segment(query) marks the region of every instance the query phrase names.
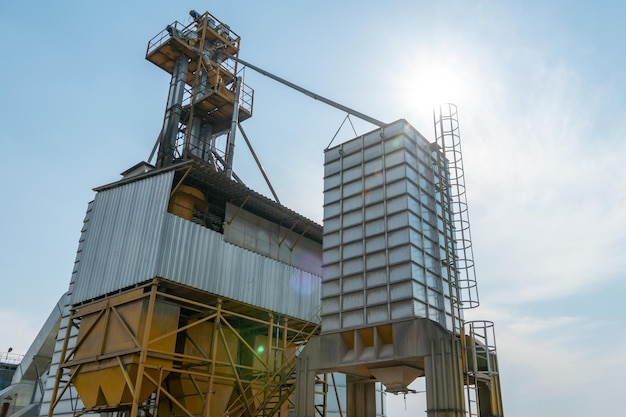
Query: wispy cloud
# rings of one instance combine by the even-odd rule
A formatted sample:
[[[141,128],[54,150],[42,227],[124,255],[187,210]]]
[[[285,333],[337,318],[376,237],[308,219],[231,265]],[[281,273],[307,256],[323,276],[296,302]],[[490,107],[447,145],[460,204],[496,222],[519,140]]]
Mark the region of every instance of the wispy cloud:
[[[501,297],[514,292],[515,296],[510,302],[520,302],[561,296],[578,292],[593,283],[616,278],[616,273],[626,267],[626,260],[619,253],[626,245],[626,213],[622,209],[626,204],[626,184],[621,166],[626,157],[626,147],[617,140],[615,126],[598,125],[600,102],[606,97],[596,91],[592,96],[577,71],[562,63],[553,64],[539,54],[525,52],[534,64],[522,67],[528,70],[528,76],[521,79],[523,86],[509,85],[509,102],[494,101],[497,105],[482,104],[479,111],[471,111],[470,122],[464,125],[469,140],[464,148],[470,204],[475,235],[479,242],[478,251],[487,265],[483,271],[488,278],[502,280]]]
[[[622,166],[626,156],[626,147],[620,139],[625,124],[617,114],[609,124],[602,105],[611,99],[611,84],[596,83],[591,87],[579,68],[532,45],[512,42],[505,53],[497,55],[491,50],[461,44],[453,45],[420,44],[406,51],[394,73],[393,93],[417,121],[416,126],[428,136],[432,136],[430,109],[438,99],[450,99],[459,105],[461,128],[470,213],[474,232],[477,264],[484,280],[499,283],[494,295],[503,301],[517,303],[578,293],[593,283],[615,279],[618,271],[626,269],[626,259],[619,254],[626,248],[626,210],[626,186]]]
[[[517,416],[553,414],[557,403],[561,415],[595,415],[594,399],[619,394],[620,369],[625,369],[626,352],[624,335],[610,336],[621,320],[614,315],[618,308],[604,306],[612,301],[601,296],[617,289],[615,283],[624,278],[626,241],[626,181],[623,166],[626,157],[624,108],[614,106],[614,80],[589,80],[581,66],[537,46],[510,41],[498,56],[494,49],[475,48],[473,58],[461,49],[425,48],[411,64],[416,76],[426,77],[429,68],[456,69],[452,85],[463,79],[463,88],[453,100],[459,105],[461,134],[479,289],[484,304],[467,318],[488,318],[496,323],[505,407]],[[423,114],[431,105],[422,101],[412,109]],[[426,135],[430,134],[430,120],[426,117],[420,120]],[[426,78],[414,82],[425,86]],[[562,300],[563,309],[553,304]]]
[[[608,338],[614,323],[577,316],[556,316],[547,318],[543,315],[533,314],[518,308],[495,308],[481,311],[497,322],[498,351],[504,353],[499,355],[502,384],[506,405],[515,408],[518,416],[540,408],[540,404],[561,403],[563,415],[568,410],[575,412],[591,407],[595,398],[605,396],[607,389],[617,394],[621,379],[620,373],[626,364],[626,350],[623,337]]]

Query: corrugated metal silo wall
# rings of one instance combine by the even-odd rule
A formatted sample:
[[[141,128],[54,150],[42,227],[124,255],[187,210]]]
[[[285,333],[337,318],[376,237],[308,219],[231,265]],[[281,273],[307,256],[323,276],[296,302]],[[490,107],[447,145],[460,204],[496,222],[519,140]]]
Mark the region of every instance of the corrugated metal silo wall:
[[[75,275],[75,283],[71,303],[75,304],[143,282],[157,276],[273,311],[311,321],[320,305],[321,277],[267,257],[225,242],[221,234],[168,213],[167,207],[173,179],[173,172],[166,173],[99,192],[94,200],[92,217],[88,232],[81,244],[80,265]]]
[[[384,127],[327,150],[325,154],[324,215],[324,277],[322,307],[322,333],[414,318],[429,318],[448,328],[452,325],[449,287],[440,258],[444,246],[442,225],[437,213],[442,211],[437,196],[430,143],[404,119]]]
[[[187,285],[270,310],[302,319],[313,321],[320,302],[321,277],[267,257],[225,242],[222,235],[211,230],[172,215],[167,214],[162,239],[163,245],[160,252],[157,274]]]
[[[224,240],[229,243],[309,272],[318,276],[322,276],[322,245],[288,228],[254,214],[227,202],[225,218],[229,220],[224,223]]]
[[[99,192],[95,197],[90,224],[83,245],[80,264],[76,275],[71,303],[76,304],[150,279],[155,276],[160,239],[173,179],[174,171],[165,173]]]

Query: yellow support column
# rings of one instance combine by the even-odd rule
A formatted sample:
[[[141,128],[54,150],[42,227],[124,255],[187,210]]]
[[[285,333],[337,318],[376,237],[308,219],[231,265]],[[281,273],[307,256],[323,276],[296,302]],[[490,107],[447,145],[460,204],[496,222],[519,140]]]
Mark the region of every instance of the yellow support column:
[[[222,313],[222,299],[218,297],[216,315],[212,331],[211,352],[210,351],[211,359],[210,370],[208,376],[209,380],[208,384],[208,388],[206,396],[206,401],[204,417],[210,417],[211,411],[212,398],[214,390],[213,388],[216,365],[219,333],[221,315]]]
[[[144,373],[147,356],[148,344],[149,343],[151,326],[153,318],[157,292],[157,287],[158,283],[155,279],[150,288],[150,296],[147,310],[146,319],[143,336],[141,343],[140,357],[137,372],[136,379],[133,392],[134,392],[130,416],[128,417],[137,417],[139,406],[139,393],[141,392],[142,384],[144,377]]]

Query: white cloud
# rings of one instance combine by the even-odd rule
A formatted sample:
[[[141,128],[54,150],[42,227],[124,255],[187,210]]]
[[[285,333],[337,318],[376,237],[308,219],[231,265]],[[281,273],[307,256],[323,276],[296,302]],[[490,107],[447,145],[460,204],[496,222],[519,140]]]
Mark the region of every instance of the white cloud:
[[[621,164],[626,158],[626,146],[618,143],[613,126],[598,126],[596,104],[604,98],[600,95],[589,98],[584,83],[574,70],[562,64],[553,65],[539,55],[535,56],[523,92],[514,93],[521,86],[509,86],[510,102],[505,106],[483,104],[479,111],[470,111],[469,122],[461,127],[469,139],[463,148],[468,186],[468,196],[477,252],[482,258],[477,259],[477,265],[485,265],[486,279],[496,279],[503,283],[499,296],[503,298],[513,293],[516,297],[509,302],[521,302],[576,293],[588,287],[591,283],[615,278],[616,272],[626,267],[626,260],[619,254],[626,244],[623,232],[626,227],[626,184],[623,180]],[[597,137],[601,137],[611,146],[599,146]]]
[[[532,314],[522,308],[504,308],[482,309],[481,313],[496,321],[499,358],[504,405],[515,409],[515,416],[540,414],[540,404],[562,404],[562,415],[588,409],[591,413],[591,407],[596,398],[606,397],[608,390],[617,395],[621,379],[621,371],[626,363],[626,350],[623,336],[607,337],[616,323],[607,322],[602,316],[593,320],[581,316],[567,315],[548,317],[544,314]]]

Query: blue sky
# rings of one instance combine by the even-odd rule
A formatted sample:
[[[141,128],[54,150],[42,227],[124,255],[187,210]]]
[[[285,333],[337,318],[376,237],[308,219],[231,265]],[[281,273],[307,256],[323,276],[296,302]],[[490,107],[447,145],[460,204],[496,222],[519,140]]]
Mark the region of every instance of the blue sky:
[[[189,8],[213,13],[242,37],[240,57],[306,88],[386,122],[405,118],[426,136],[432,138],[432,107],[447,100],[458,104],[481,306],[467,317],[495,321],[506,417],[569,415],[573,417],[614,414],[626,385],[622,374],[626,369],[623,295],[626,291],[626,184],[623,164],[626,159],[626,55],[624,50],[626,5],[618,1],[581,2],[575,1],[447,1],[429,2],[395,1],[238,2],[160,1],[110,2],[6,0],[0,3],[0,23],[3,30],[3,64],[0,70],[0,145],[6,155],[0,165],[0,237],[0,351],[23,352],[68,284],[86,205],[94,194],[91,188],[117,180],[120,172],[148,157],[161,126],[169,79],[167,74],[143,59],[148,40],[173,20],[186,21]],[[321,223],[322,152],[346,115],[249,71],[245,81],[255,89],[254,117],[243,124],[283,204]],[[242,141],[236,147],[235,170],[248,185],[270,196]],[[424,415],[423,393],[402,402],[400,397],[390,400],[389,416]],[[344,126],[336,141],[351,138],[352,130]],[[359,135],[374,127],[354,120]]]

